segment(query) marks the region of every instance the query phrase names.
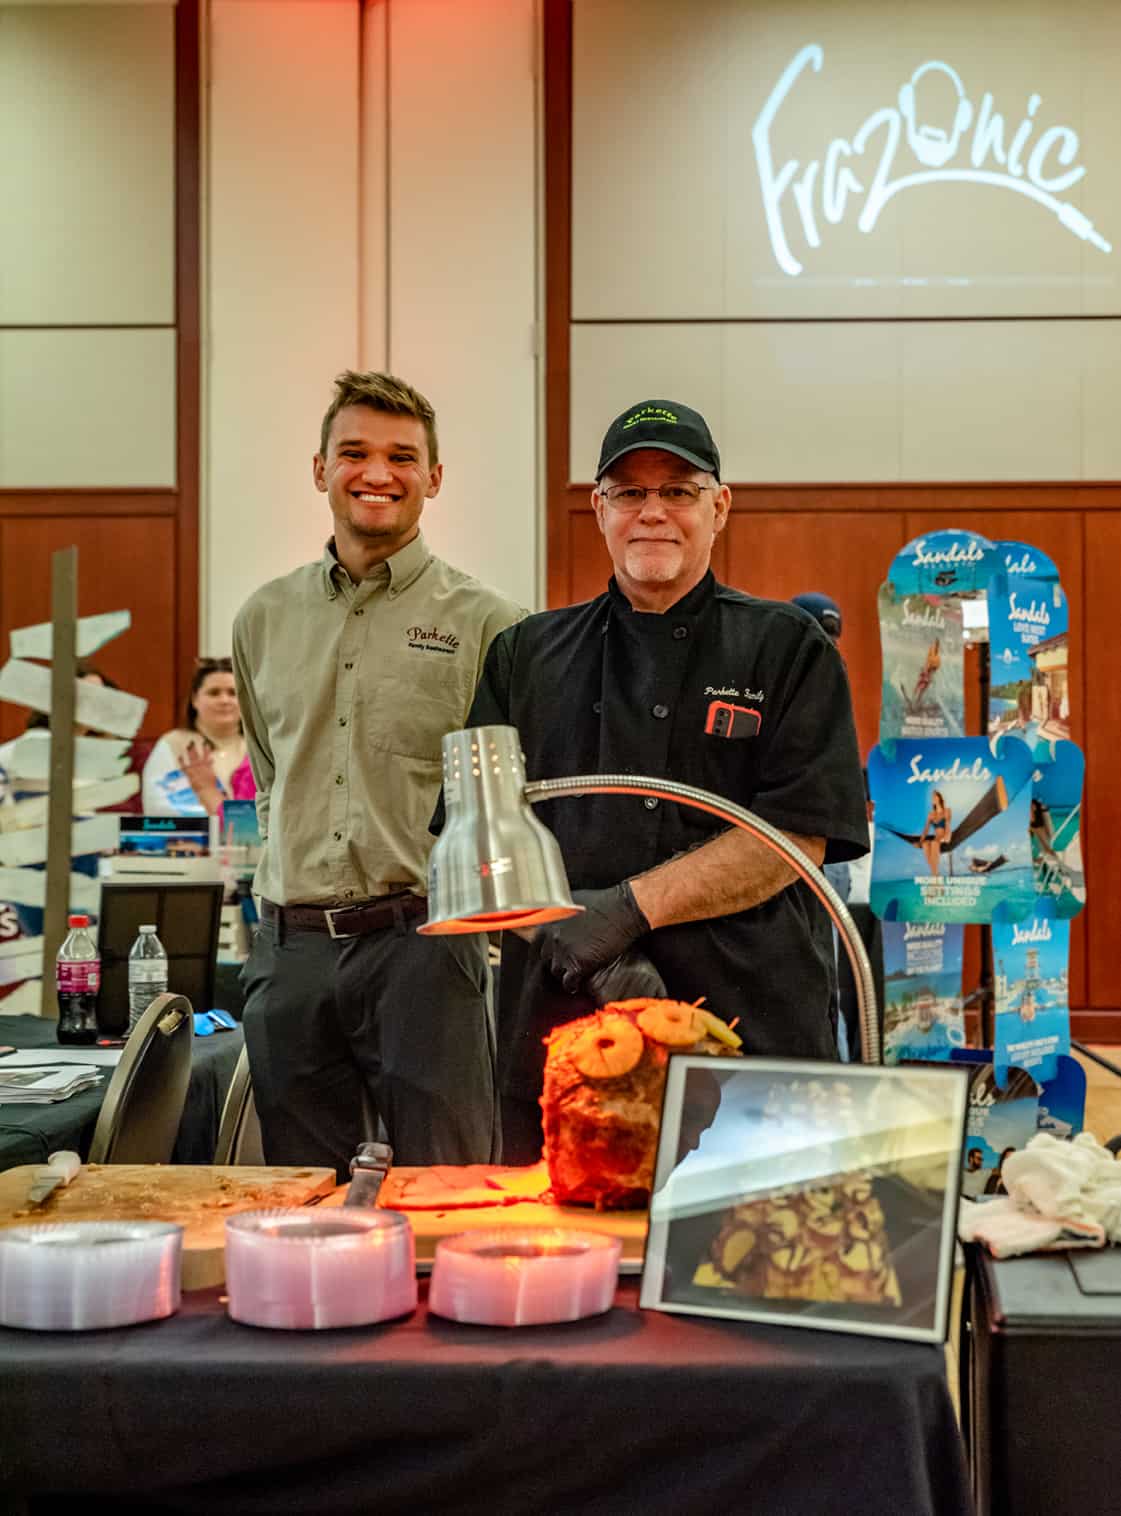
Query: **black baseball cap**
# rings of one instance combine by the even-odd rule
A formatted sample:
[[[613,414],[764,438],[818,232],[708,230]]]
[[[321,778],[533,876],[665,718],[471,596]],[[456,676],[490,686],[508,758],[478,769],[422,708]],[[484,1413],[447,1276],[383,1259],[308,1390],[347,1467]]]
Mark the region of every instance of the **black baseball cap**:
[[[595,477],[597,483],[618,458],[631,451],[652,448],[672,453],[699,469],[710,472],[720,480],[719,453],[706,422],[698,412],[683,404],[666,400],[649,400],[630,407],[612,422],[604,438]]]

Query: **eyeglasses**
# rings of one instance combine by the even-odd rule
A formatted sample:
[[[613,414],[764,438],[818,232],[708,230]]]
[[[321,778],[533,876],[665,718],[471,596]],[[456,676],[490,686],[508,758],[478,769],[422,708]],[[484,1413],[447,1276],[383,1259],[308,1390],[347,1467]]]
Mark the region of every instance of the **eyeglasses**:
[[[643,508],[647,496],[652,493],[657,494],[664,505],[679,508],[695,505],[704,491],[717,488],[715,485],[702,485],[692,481],[674,481],[655,487],[644,487],[629,485],[612,486],[600,492],[612,507],[621,510],[635,510]]]

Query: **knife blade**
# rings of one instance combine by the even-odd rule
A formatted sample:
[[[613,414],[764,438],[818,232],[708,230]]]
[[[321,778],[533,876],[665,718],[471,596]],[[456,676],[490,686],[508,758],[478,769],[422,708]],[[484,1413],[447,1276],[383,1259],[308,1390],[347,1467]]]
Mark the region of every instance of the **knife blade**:
[[[77,1153],[69,1150],[60,1150],[49,1155],[47,1164],[39,1167],[33,1176],[28,1195],[29,1204],[41,1205],[57,1188],[67,1186],[81,1169],[81,1159]]]
[[[344,1207],[375,1208],[379,1190],[392,1162],[393,1150],[389,1144],[380,1142],[362,1142],[350,1163],[351,1180],[343,1203]]]

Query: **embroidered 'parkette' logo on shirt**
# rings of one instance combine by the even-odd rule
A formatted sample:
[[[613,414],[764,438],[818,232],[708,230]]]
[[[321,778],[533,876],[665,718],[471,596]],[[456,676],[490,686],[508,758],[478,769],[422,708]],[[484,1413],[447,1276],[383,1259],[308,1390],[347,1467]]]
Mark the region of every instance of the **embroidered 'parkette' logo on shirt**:
[[[428,652],[433,652],[453,655],[459,648],[459,639],[452,632],[442,632],[437,626],[425,627],[417,625],[407,628],[405,634],[410,648]]]

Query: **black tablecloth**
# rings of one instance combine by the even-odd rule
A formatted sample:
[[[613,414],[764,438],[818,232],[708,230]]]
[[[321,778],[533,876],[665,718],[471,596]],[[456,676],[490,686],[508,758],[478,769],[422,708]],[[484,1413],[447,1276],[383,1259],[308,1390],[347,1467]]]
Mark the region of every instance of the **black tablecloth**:
[[[217,1291],[186,1297],[181,1314],[163,1323],[82,1335],[0,1332],[0,1490],[34,1495],[29,1511],[74,1510],[76,1494],[111,1497],[115,1508],[208,1513],[411,1513],[556,1513],[697,1516],[812,1516],[832,1510],[879,1516],[962,1516],[970,1510],[964,1458],[947,1389],[941,1348],[639,1311],[635,1285],[626,1283],[608,1315],[568,1326],[510,1330],[465,1327],[427,1317],[424,1300],[415,1316],[383,1327],[298,1333],[264,1331],[229,1322]]]
[[[114,1069],[105,1067],[100,1085],[49,1106],[0,1104],[0,1171],[23,1164],[44,1162],[49,1152],[69,1148],[86,1157],[102,1101]],[[244,1040],[241,1028],[193,1039],[192,1070],[172,1162],[187,1164],[212,1163],[222,1104]],[[0,1045],[57,1050],[56,1022],[32,1016],[0,1017]]]
[[[1119,1516],[1121,1504],[1116,1468],[1117,1365],[1121,1354],[1121,1248],[1033,1256],[997,1261],[975,1247],[967,1250],[971,1350],[963,1406],[970,1415],[976,1506],[986,1516]]]

